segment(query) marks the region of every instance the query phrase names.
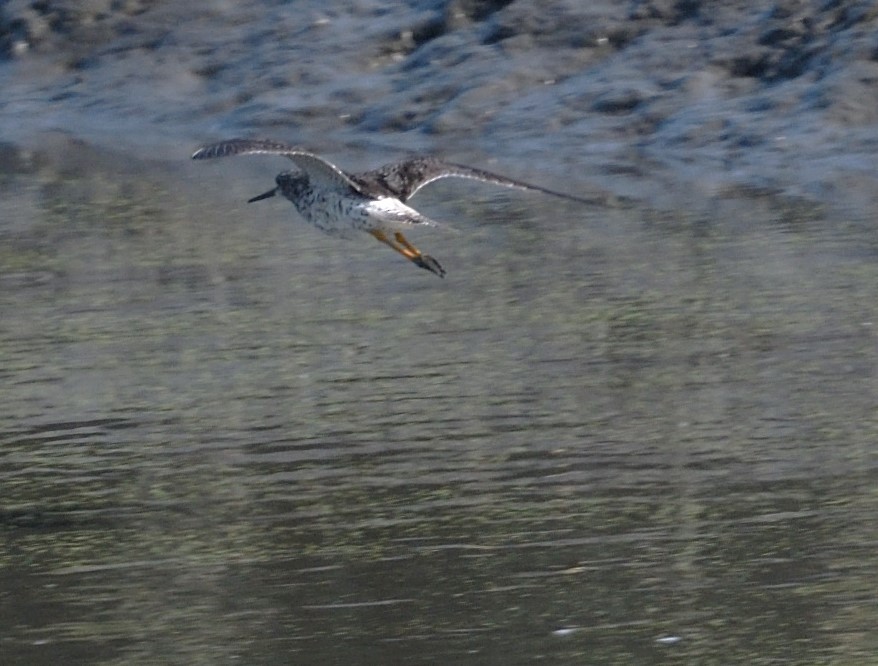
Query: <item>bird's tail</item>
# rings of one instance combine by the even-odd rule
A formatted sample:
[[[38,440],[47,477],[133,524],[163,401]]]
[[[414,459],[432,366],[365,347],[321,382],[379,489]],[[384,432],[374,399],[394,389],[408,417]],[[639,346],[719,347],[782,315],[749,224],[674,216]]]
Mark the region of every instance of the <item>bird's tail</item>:
[[[456,227],[446,222],[440,222],[419,213],[418,212],[415,225],[425,225],[436,229],[453,233],[460,233]]]
[[[426,226],[456,232],[454,228],[450,225],[436,221],[424,215],[395,199],[388,198],[378,200],[372,203],[370,211],[373,216],[383,221],[390,228],[400,230],[409,229],[415,226]]]

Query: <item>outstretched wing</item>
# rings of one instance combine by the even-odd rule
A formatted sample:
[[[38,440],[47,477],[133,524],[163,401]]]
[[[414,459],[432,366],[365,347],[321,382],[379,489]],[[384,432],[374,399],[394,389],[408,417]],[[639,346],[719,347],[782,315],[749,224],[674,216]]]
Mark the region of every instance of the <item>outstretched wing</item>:
[[[351,189],[362,194],[361,186],[336,166],[313,153],[302,148],[281,142],[259,139],[233,139],[201,147],[193,153],[192,159],[199,160],[237,155],[256,154],[272,154],[287,157],[306,173],[310,181],[321,188],[348,193]]]
[[[540,192],[549,195],[587,204],[607,204],[607,196],[597,196],[589,198],[574,196],[502,176],[487,171],[453,163],[446,162],[430,157],[419,157],[408,160],[385,165],[377,169],[359,174],[352,174],[350,177],[368,190],[383,190],[405,202],[424,186],[439,179],[452,177],[470,179],[506,187]]]

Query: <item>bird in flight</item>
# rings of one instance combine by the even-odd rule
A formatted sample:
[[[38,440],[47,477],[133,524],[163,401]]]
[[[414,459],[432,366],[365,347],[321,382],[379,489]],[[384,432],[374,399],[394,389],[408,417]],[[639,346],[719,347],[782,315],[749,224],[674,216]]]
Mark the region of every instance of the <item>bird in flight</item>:
[[[402,231],[419,225],[442,226],[407,205],[408,200],[422,187],[439,179],[451,177],[470,179],[512,188],[534,191],[586,204],[606,203],[596,198],[588,199],[558,192],[474,168],[447,162],[431,157],[417,157],[393,163],[363,173],[348,173],[321,157],[305,149],[273,140],[247,139],[233,139],[200,147],[191,157],[200,160],[236,155],[267,154],[288,157],[298,169],[277,174],[275,188],[248,200],[254,202],[269,198],[279,193],[292,202],[300,215],[320,230],[335,236],[349,236],[356,231],[364,231],[390,247],[416,265],[441,277],[446,273],[437,260],[419,250],[406,239]]]

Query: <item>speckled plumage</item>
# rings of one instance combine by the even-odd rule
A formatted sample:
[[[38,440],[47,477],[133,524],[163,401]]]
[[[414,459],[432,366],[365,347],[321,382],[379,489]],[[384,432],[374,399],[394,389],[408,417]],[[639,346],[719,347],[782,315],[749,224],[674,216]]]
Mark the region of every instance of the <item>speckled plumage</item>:
[[[416,225],[438,225],[405,203],[422,187],[438,179],[449,177],[466,178],[513,188],[536,191],[583,203],[595,202],[504,177],[489,172],[428,157],[418,157],[390,164],[358,174],[346,173],[333,164],[303,148],[270,140],[234,139],[200,147],[191,157],[197,160],[243,154],[271,154],[284,156],[293,161],[300,171],[285,171],[276,176],[276,188],[252,198],[251,202],[265,199],[279,193],[292,202],[301,216],[323,232],[339,236],[348,236],[357,231],[367,232],[405,256],[415,264],[443,277],[445,272],[436,260],[413,247],[402,234],[402,229]],[[396,243],[386,235],[393,234]]]

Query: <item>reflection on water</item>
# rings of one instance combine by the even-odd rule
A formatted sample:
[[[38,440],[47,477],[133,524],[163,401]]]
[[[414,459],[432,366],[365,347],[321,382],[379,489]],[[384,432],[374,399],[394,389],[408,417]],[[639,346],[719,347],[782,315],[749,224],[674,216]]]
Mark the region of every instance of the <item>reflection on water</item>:
[[[769,199],[720,203],[712,215],[598,211],[475,187],[471,203],[442,202],[458,185],[418,196],[425,212],[467,231],[461,235],[423,234],[417,241],[450,270],[446,281],[414,268],[378,244],[336,241],[297,223],[286,202],[238,205],[265,184],[241,163],[218,166],[186,165],[165,176],[137,173],[131,165],[4,177],[0,238],[0,483],[0,660],[3,664],[432,663],[870,663],[876,650],[876,452],[878,272],[874,226]]]

